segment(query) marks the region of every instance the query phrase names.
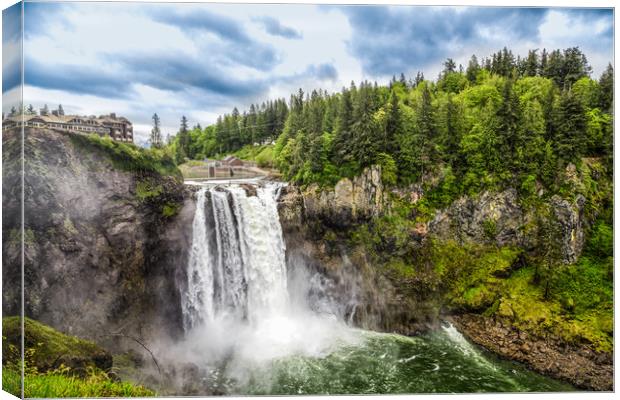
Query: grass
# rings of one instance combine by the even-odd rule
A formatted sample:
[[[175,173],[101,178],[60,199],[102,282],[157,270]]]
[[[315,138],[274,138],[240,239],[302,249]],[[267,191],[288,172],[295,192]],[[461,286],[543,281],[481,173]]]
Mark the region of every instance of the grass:
[[[85,379],[56,373],[30,375],[25,377],[24,392],[26,398],[98,397],[141,397],[156,396],[154,392],[142,386],[136,386],[127,382],[115,382],[111,380],[103,373],[96,373]],[[3,390],[19,397],[21,396],[21,375],[19,371],[7,368],[2,369]]]
[[[489,246],[462,246],[449,242],[437,242],[433,244],[433,265],[441,280],[447,284],[445,299],[452,309],[480,313],[505,319],[518,328],[544,337],[551,335],[559,338],[568,343],[586,345],[596,351],[613,352],[613,237],[610,225],[599,221],[591,232],[583,254],[576,264],[555,266],[549,273],[549,287],[547,291],[545,280],[537,279],[536,260],[532,260],[525,266],[512,269],[520,253],[519,249],[506,247],[499,249]]]
[[[103,355],[104,351],[95,343],[59,332],[50,327],[28,318],[24,318],[24,339],[26,356],[29,356],[28,367],[38,371],[44,371],[53,367],[54,362],[61,362],[65,360],[72,360],[85,368],[97,366],[94,361]],[[20,346],[20,332],[21,328],[20,316],[2,318],[3,342],[3,365],[19,365],[21,356],[18,350]]]
[[[21,359],[20,344],[20,317],[4,317],[3,321],[3,367],[2,372],[3,390],[20,397],[21,393],[21,375],[22,365],[25,374],[24,395],[31,398],[84,397],[118,397],[155,396],[154,392],[146,388],[126,382],[113,381],[97,364],[108,354],[95,343],[59,332],[50,327],[28,318],[24,318],[24,360]]]
[[[243,160],[251,161],[255,161],[259,167],[269,167],[273,166],[273,149],[274,145],[261,145],[259,146],[247,145],[233,153],[237,157]]]

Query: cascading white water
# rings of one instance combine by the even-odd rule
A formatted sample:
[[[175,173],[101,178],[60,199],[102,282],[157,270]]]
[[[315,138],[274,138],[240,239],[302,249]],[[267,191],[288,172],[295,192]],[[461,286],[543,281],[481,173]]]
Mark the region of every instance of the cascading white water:
[[[248,196],[245,189],[239,186],[222,187],[218,186],[201,188],[198,193],[197,208],[193,223],[193,237],[188,269],[187,289],[183,295],[183,312],[184,328],[188,331],[202,323],[225,317],[252,322],[282,313],[287,303],[285,248],[278,216],[276,198],[281,185],[269,184],[263,187],[256,187],[256,196]]]
[[[206,191],[203,189],[198,192],[195,216],[193,222],[193,232],[192,245],[190,251],[188,268],[187,272],[188,276],[188,289],[183,294],[183,316],[184,328],[187,331],[197,324],[201,319],[212,319],[214,314],[213,299],[214,288],[213,281],[213,272],[211,266],[211,247],[208,242],[207,233],[207,226],[205,222],[205,205]]]

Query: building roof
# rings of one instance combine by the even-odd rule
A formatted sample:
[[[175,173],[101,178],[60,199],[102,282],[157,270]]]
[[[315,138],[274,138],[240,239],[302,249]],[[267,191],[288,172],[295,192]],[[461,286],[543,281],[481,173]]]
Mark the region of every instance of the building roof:
[[[75,119],[78,119],[86,121],[90,121],[96,125],[100,125],[105,122],[111,122],[131,124],[125,117],[113,118],[108,115],[99,117],[90,116],[68,115],[55,115],[51,114],[47,115],[27,114],[23,115],[15,115],[6,117],[5,120],[17,122],[24,121],[29,121],[34,119],[38,119],[48,123],[69,123]]]

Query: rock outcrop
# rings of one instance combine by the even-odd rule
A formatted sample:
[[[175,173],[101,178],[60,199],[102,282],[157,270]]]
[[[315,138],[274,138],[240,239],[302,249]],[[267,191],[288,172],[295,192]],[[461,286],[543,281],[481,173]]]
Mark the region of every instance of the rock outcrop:
[[[475,242],[479,243],[492,241],[501,246],[510,244],[515,245],[523,245],[528,238],[524,233],[522,228],[526,221],[526,216],[518,203],[517,190],[509,189],[499,193],[484,192],[477,198],[466,196],[459,199],[452,203],[447,209],[438,211],[428,226],[428,232],[441,238],[455,240],[460,243],[467,242]]]
[[[465,196],[452,203],[448,208],[438,211],[432,221],[428,224],[427,233],[445,239],[453,239],[460,243],[481,243],[490,242],[500,246],[511,245],[521,247],[527,251],[534,250],[537,246],[537,223],[533,211],[524,208],[519,204],[517,190],[509,189],[502,192],[491,193],[486,191],[478,197]],[[552,215],[560,229],[558,234],[561,245],[561,253],[564,263],[568,264],[576,262],[582,250],[584,243],[584,229],[583,212],[586,198],[579,194],[573,203],[556,195],[551,198],[548,203]]]
[[[347,178],[341,179],[332,190],[320,190],[317,184],[311,185],[305,190],[300,192],[303,200],[304,212],[307,216],[319,219],[330,226],[338,228],[350,227],[354,223],[367,220],[382,213],[385,201],[385,193],[381,178],[381,167],[373,166],[364,170],[362,174],[351,180]]]
[[[453,316],[451,320],[470,340],[505,358],[525,363],[531,368],[540,373],[567,381],[579,388],[589,390],[612,391],[614,386],[613,357],[612,353],[597,353],[586,347],[569,346],[557,339],[536,337],[497,320],[472,314]]]
[[[572,204],[567,200],[555,195],[550,200],[550,204],[554,214],[560,227],[561,247],[561,251],[564,262],[568,264],[576,262],[583,248],[584,242],[584,218],[583,213],[586,200],[583,195],[578,194]]]
[[[178,283],[184,280],[184,267],[191,238],[191,225],[194,209],[191,193],[185,190],[180,179],[146,172],[125,170],[116,166],[106,152],[82,148],[69,133],[31,128],[25,130],[24,219],[24,273],[25,315],[66,333],[95,340],[99,343],[119,340],[105,336],[115,331],[142,337],[162,334],[173,336],[180,334],[181,318]],[[3,315],[20,314],[21,281],[20,226],[20,164],[10,162],[19,147],[20,131],[3,132],[3,144],[9,159],[5,167],[3,198],[5,239],[3,243]]]
[[[367,168],[362,175],[352,180],[346,178],[339,181],[333,190],[319,191],[316,185],[303,190],[295,186],[288,186],[283,190],[279,200],[279,214],[286,246],[286,255],[290,279],[299,273],[310,274],[302,279],[312,280],[315,275],[321,277],[321,289],[325,297],[333,299],[333,303],[342,306],[337,311],[341,317],[357,326],[367,329],[412,335],[427,329],[429,325],[438,323],[433,317],[438,313],[432,297],[423,298],[396,286],[393,282],[373,265],[362,248],[350,248],[345,245],[347,230],[368,221],[384,212],[387,198],[381,179],[380,167]],[[413,281],[407,287],[417,287]]]
[[[287,256],[290,270],[300,263],[332,280],[327,286],[340,304],[348,304],[342,314],[357,326],[376,330],[412,334],[436,325],[444,301],[431,277],[425,282],[425,259],[416,264],[416,273],[407,278],[400,276],[393,279],[388,271],[380,265],[372,265],[367,249],[351,246],[347,235],[362,224],[371,223],[372,218],[391,212],[392,207],[389,198],[394,196],[414,204],[424,198],[424,191],[419,185],[394,190],[388,195],[381,183],[380,169],[368,169],[357,180],[341,179],[333,189],[320,191],[316,185],[305,190],[291,185],[284,191],[280,201],[280,216],[287,245]],[[413,245],[423,249],[425,239],[431,237],[463,244],[485,244],[491,247],[513,246],[535,254],[540,244],[541,218],[552,225],[563,261],[568,264],[576,262],[584,247],[584,230],[588,224],[585,216],[586,198],[578,193],[572,201],[556,195],[536,205],[541,209],[523,205],[515,188],[498,192],[484,192],[476,196],[463,196],[435,214],[428,222],[419,222],[409,233]],[[454,320],[461,331],[473,341],[502,356],[526,363],[539,372],[568,381],[581,388],[609,391],[613,384],[613,367],[608,353],[597,354],[584,348],[569,348],[558,339],[527,337],[527,333],[519,331],[488,318],[471,314],[464,317],[455,316]]]

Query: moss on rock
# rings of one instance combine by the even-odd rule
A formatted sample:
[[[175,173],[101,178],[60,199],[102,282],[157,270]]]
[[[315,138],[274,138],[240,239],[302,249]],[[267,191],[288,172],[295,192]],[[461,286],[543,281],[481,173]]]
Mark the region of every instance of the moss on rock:
[[[44,372],[56,369],[63,365],[69,368],[72,373],[84,376],[89,368],[95,368],[105,371],[112,367],[112,355],[93,342],[64,334],[48,326],[28,318],[24,318],[24,348],[26,368],[39,372]],[[3,336],[7,339],[3,340],[3,365],[8,366],[20,364],[20,352],[11,349],[20,349],[21,327],[21,317],[4,317],[2,321]]]

